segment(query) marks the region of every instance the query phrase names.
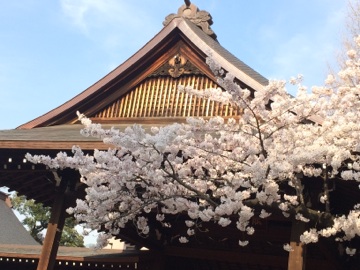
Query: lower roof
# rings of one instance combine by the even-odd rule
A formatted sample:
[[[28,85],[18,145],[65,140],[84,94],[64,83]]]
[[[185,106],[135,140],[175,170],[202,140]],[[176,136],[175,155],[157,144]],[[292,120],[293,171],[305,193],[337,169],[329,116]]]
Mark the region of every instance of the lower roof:
[[[66,125],[61,125],[35,128],[31,129],[22,129],[0,130],[0,149],[24,149],[59,150],[68,150],[72,149],[72,146],[77,145],[85,150],[102,149],[106,149],[110,147],[104,144],[101,139],[95,138],[91,136],[86,137],[80,134],[80,130],[84,127],[80,124],[70,124]],[[129,120],[127,121],[121,121],[121,124],[116,123],[112,124],[104,124],[103,128],[109,128],[114,127],[118,129],[123,130],[127,127],[132,125],[137,122],[133,120]],[[150,121],[140,124],[145,130],[149,130],[153,125],[160,126],[170,122],[169,118],[161,121]],[[185,119],[170,119],[173,121],[179,120],[177,122],[185,121]]]
[[[27,230],[24,227],[19,220],[15,215],[13,211],[9,206],[4,200],[0,198],[0,244],[10,244],[25,245],[29,245],[40,246],[31,236]]]

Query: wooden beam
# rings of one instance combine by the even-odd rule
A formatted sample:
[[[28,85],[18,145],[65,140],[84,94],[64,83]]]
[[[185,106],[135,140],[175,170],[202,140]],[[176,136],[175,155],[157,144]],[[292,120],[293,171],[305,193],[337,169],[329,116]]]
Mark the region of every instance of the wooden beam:
[[[51,212],[51,216],[48,224],[47,231],[43,245],[38,265],[36,270],[50,270],[54,269],[57,253],[62,232],[65,221],[65,210],[66,206],[65,201],[65,192],[67,187],[67,183],[66,179],[62,179],[55,196],[55,198]]]
[[[269,255],[248,253],[236,251],[216,250],[195,248],[183,247],[168,246],[163,250],[164,255],[168,257],[176,257],[189,258],[193,259],[215,261],[231,263],[237,263],[245,265],[258,265],[266,267],[282,268],[286,267],[286,256],[281,256]]]
[[[292,224],[290,241],[290,245],[293,250],[289,252],[288,265],[288,270],[305,270],[305,266],[306,262],[305,258],[306,252],[306,248],[304,244],[300,242],[300,236],[305,230],[305,225],[303,222],[297,221],[293,221]]]

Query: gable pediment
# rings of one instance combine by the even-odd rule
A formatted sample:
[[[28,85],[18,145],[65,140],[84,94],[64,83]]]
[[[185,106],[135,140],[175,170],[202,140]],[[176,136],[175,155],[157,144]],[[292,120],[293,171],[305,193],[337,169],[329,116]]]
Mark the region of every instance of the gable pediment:
[[[239,116],[240,112],[228,105],[224,105],[207,99],[194,96],[178,91],[178,85],[189,86],[199,90],[218,87],[216,83],[203,74],[186,74],[176,77],[169,75],[171,74],[154,76],[152,74],[130,91],[95,114],[90,117],[95,121],[101,122],[108,121],[133,121],[137,120],[144,121],[184,121],[186,117],[210,117],[214,116],[233,117]]]
[[[88,116],[98,122],[116,122],[120,121],[139,122],[149,121],[154,122],[161,121],[165,122],[174,121],[184,121],[188,117],[211,117],[215,116],[230,117],[234,117],[238,116],[240,112],[228,105],[224,105],[210,100],[189,95],[178,90],[179,85],[186,86],[190,86],[198,90],[204,90],[210,88],[218,88],[214,76],[205,62],[204,57],[194,50],[185,41],[181,40],[166,52],[161,55],[142,75],[138,76],[144,78],[141,82],[126,89],[125,92],[100,110]]]

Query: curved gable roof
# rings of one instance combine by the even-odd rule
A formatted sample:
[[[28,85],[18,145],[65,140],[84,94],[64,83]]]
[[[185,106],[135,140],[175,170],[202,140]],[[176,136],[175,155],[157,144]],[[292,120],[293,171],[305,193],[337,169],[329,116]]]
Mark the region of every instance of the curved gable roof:
[[[18,127],[17,129],[32,129],[32,128],[65,124],[76,121],[76,111],[80,110],[82,113],[93,106],[92,102],[99,100],[99,96],[110,95],[114,89],[115,85],[122,85],[137,76],[142,72],[145,74],[147,68],[144,64],[154,57],[154,52],[158,51],[175,39],[181,39],[189,43],[202,54],[204,58],[210,54],[224,69],[233,74],[236,78],[247,86],[257,91],[261,91],[269,81],[230,53],[215,40],[204,32],[197,26],[186,18],[180,17],[176,17],[136,53],[127,60],[94,84],[70,100],[45,114]]]

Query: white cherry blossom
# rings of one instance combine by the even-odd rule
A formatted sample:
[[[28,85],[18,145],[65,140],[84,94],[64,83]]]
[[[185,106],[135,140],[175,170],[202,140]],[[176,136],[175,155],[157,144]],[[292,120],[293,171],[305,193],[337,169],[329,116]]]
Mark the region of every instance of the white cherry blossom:
[[[228,104],[241,111],[241,117],[234,119],[215,117],[210,119],[190,118],[183,124],[176,123],[161,127],[153,127],[149,133],[140,125],[130,126],[124,130],[105,129],[82,114],[77,115],[84,126],[81,133],[85,136],[92,136],[102,139],[110,148],[105,151],[95,150],[92,155],[85,154],[75,145],[72,150],[73,154],[60,153],[55,157],[26,155],[31,162],[44,164],[53,170],[70,169],[78,170],[81,176],[80,181],[86,188],[86,198],[76,200],[78,205],[67,210],[89,229],[106,229],[109,235],[117,235],[125,226],[135,226],[140,235],[154,233],[149,221],[152,214],[156,221],[163,225],[168,216],[180,215],[185,216],[188,237],[197,233],[199,223],[213,222],[223,230],[228,226],[234,226],[250,235],[256,232],[250,223],[254,216],[266,219],[275,212],[300,222],[307,222],[309,229],[303,232],[300,239],[305,244],[318,242],[319,237],[334,237],[337,241],[350,242],[360,236],[360,209],[356,205],[351,209],[345,209],[341,214],[332,212],[332,195],[335,190],[334,182],[351,181],[357,189],[360,181],[360,72],[359,47],[349,52],[346,66],[335,76],[326,77],[325,86],[309,88],[302,85],[302,77],[293,78],[291,82],[299,89],[294,98],[288,95],[285,81],[269,81],[268,85],[257,91],[242,88],[234,82],[234,76],[221,69],[220,65],[209,58],[208,63],[218,78],[219,89],[195,90],[188,86],[180,87],[180,91]],[[307,189],[312,182],[320,184],[312,197]],[[192,240],[182,235],[178,240],[184,244]],[[248,241],[239,240],[239,246],[247,245]],[[348,248],[347,254],[355,254],[356,250]],[[284,244],[284,250],[290,250],[290,245]],[[356,44],[360,47],[360,37]]]

